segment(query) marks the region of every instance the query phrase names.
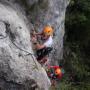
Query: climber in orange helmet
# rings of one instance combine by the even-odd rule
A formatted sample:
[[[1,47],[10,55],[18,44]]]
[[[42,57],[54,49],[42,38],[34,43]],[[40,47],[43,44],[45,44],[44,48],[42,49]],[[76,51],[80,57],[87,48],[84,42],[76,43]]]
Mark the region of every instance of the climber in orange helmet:
[[[60,66],[54,65],[56,66],[48,66],[48,69],[46,71],[48,76],[51,80],[52,85],[55,86],[55,82],[59,80],[61,80],[62,77],[64,73],[64,70],[60,64]]]
[[[54,78],[57,79],[61,79],[63,75],[62,68],[61,66],[48,66],[48,68],[50,72],[48,72],[48,76],[54,79]],[[54,75],[51,75],[52,74]]]
[[[37,60],[41,63],[45,63],[46,62],[48,58],[47,59],[48,54],[52,51],[53,37],[52,39],[53,32],[53,28],[50,26],[48,25],[44,27],[42,32],[40,33],[35,33],[34,31],[34,37],[32,37],[32,40],[34,44],[36,49],[38,50],[36,52],[37,56]],[[40,43],[38,42],[38,38],[36,37],[40,36],[41,37],[41,41],[43,42]],[[41,43],[42,43],[42,44],[41,45]]]

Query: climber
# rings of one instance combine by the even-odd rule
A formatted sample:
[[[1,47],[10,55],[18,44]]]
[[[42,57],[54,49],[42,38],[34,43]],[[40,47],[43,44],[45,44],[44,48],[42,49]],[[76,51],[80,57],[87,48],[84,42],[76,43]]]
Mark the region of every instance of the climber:
[[[48,66],[48,67],[46,71],[48,76],[51,80],[52,85],[55,86],[55,82],[59,80],[61,80],[62,77],[64,73],[64,68],[63,70],[62,66]]]
[[[41,33],[37,33],[34,31],[32,39],[32,41],[34,44],[36,49],[37,59],[40,63],[44,63],[48,60],[48,56],[49,54],[52,50],[53,38],[52,39],[53,32],[53,28],[51,26],[47,25],[47,27],[46,25]],[[41,37],[42,45],[40,42],[39,44],[38,37]]]

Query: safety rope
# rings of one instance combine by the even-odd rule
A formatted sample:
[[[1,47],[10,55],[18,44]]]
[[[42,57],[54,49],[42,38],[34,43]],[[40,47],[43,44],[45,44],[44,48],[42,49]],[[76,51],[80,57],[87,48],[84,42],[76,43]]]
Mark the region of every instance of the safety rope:
[[[20,50],[25,52],[29,54],[27,54],[24,56],[31,55],[32,58],[35,64],[37,69],[38,69],[38,67],[35,60],[34,55],[35,54],[31,54],[33,53],[27,51],[23,49],[18,46],[11,40],[12,44],[17,48]]]
[[[1,37],[0,39],[4,39],[7,38],[8,35]],[[1,34],[0,36],[2,36]]]
[[[16,45],[17,44],[12,41],[12,40],[10,39],[13,45],[18,49],[25,52],[25,53],[29,53],[24,56],[31,55],[32,58],[38,70],[38,67],[35,60],[35,61],[34,54],[31,53],[31,52],[29,52],[19,47],[18,45]],[[4,39],[7,38],[9,36],[10,37],[10,33],[8,33],[5,37],[0,38],[0,39]],[[6,22],[4,22],[5,23],[5,25],[8,25],[8,26],[6,26],[7,28],[6,29],[8,29],[10,31],[10,28],[9,28],[10,26]],[[9,26],[9,27],[8,26]]]

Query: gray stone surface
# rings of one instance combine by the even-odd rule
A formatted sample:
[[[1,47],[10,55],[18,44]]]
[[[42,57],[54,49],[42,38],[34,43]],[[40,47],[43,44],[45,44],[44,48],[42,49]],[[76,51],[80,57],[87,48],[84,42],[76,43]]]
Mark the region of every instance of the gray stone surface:
[[[32,49],[32,44],[30,40],[30,36],[29,34],[31,29],[34,28],[39,31],[41,31],[42,30],[44,25],[49,24],[53,26],[55,31],[54,40],[54,45],[53,43],[54,49],[50,57],[53,58],[51,62],[53,63],[53,62],[57,64],[58,59],[62,59],[63,51],[63,43],[64,29],[64,25],[65,13],[66,7],[68,3],[68,0],[26,0],[26,3],[25,0],[0,0],[0,90],[48,90],[50,86],[50,80],[49,80],[45,71],[41,66],[36,60]],[[55,59],[56,61],[56,62],[54,61]]]
[[[53,47],[54,49],[50,57],[51,59],[51,64],[55,64],[53,65],[57,64],[57,61],[61,60],[63,57],[63,42],[64,32],[65,34],[64,30],[65,16],[65,14],[66,8],[69,3],[70,0],[37,0],[39,1],[39,5],[37,2],[35,5],[30,6],[30,12],[29,10],[30,15],[29,17],[33,24],[35,29],[39,30],[37,31],[42,31],[43,27],[48,24],[49,25],[53,26],[54,28],[54,38],[53,36],[54,42]],[[27,0],[29,1],[31,0]]]

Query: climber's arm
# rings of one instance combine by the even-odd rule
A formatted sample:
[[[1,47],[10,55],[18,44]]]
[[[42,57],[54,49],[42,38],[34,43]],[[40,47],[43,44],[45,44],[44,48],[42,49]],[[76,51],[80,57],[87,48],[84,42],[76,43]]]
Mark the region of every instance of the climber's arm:
[[[35,35],[42,35],[42,31],[41,33],[35,33]]]
[[[35,44],[34,42],[36,49],[41,49],[47,46],[43,45],[45,44],[41,44],[37,42]]]
[[[37,35],[35,36],[42,35],[44,33],[42,32],[38,32],[38,33],[34,31],[33,30],[33,35]]]
[[[33,44],[34,44],[36,49],[41,49],[45,47],[47,47],[43,44],[40,44],[37,40],[37,38],[33,37],[32,40]]]
[[[53,68],[56,69],[60,67],[58,66],[49,66],[49,68]]]

